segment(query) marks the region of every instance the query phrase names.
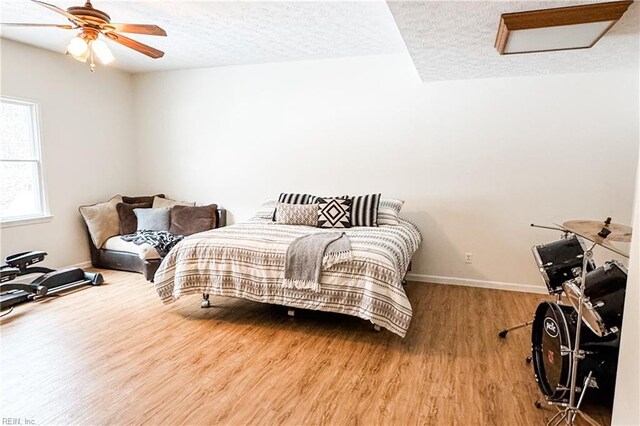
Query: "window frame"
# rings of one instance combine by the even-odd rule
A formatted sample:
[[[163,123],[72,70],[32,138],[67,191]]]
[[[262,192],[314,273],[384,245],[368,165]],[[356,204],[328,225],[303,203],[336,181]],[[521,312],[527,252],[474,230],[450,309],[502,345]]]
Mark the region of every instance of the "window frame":
[[[38,211],[32,214],[19,216],[0,217],[0,224],[2,228],[6,227],[17,226],[34,223],[49,222],[53,217],[50,213],[46,193],[43,163],[42,146],[42,139],[39,103],[34,100],[2,95],[0,95],[0,102],[30,107],[31,125],[34,159],[6,159],[0,158],[0,163],[6,162],[17,163],[35,163],[36,168],[38,191],[37,189],[38,199],[37,201]]]

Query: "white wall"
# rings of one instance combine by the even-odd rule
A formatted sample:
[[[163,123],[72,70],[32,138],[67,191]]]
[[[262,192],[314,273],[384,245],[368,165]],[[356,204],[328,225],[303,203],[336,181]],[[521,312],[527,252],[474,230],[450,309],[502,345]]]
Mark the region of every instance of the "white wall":
[[[39,249],[49,253],[45,264],[56,267],[70,265],[89,260],[88,246],[77,206],[102,201],[119,192],[135,192],[137,175],[137,152],[132,139],[132,75],[106,67],[99,67],[92,74],[86,66],[68,57],[1,38],[1,82],[0,91],[2,95],[29,99],[38,102],[41,121],[44,178],[50,212],[54,217],[50,222],[13,227],[4,227],[1,231],[1,257],[20,251]]]
[[[141,74],[134,76],[136,133],[141,161],[140,181],[143,192],[163,191],[177,198],[218,203],[230,210],[236,221],[248,218],[263,199],[277,196],[280,191],[301,191],[324,195],[382,192],[384,196],[407,200],[402,214],[418,224],[425,240],[413,264],[418,278],[453,277],[473,280],[542,285],[530,251],[532,244],[555,240],[559,233],[529,228],[531,222],[548,225],[571,219],[602,219],[611,215],[616,222],[630,224],[637,157],[638,125],[638,73],[626,72],[444,82],[421,84],[407,54],[394,55]],[[474,253],[473,265],[464,265],[464,252]]]
[[[627,283],[619,360],[612,423],[614,425],[640,425],[640,407],[638,403],[640,397],[640,317],[638,310],[640,303],[640,161],[639,163],[636,178],[635,209],[633,224],[634,229],[629,266],[629,273]]]

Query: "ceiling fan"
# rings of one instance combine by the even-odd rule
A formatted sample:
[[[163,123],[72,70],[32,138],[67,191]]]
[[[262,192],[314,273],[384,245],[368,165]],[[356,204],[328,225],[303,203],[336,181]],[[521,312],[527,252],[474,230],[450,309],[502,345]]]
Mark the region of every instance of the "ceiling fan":
[[[164,57],[164,52],[120,34],[119,32],[159,36],[167,36],[166,32],[161,28],[155,25],[111,23],[111,19],[108,14],[93,7],[90,0],[86,0],[85,6],[74,6],[65,10],[54,5],[37,0],[31,1],[45,7],[66,17],[74,25],[69,25],[29,23],[2,23],[3,26],[26,27],[50,27],[80,31],[69,43],[67,47],[67,53],[81,62],[89,62],[92,72],[95,66],[94,55],[104,64],[111,62],[114,57],[107,45],[99,36],[101,35],[108,39],[144,54],[154,59]]]

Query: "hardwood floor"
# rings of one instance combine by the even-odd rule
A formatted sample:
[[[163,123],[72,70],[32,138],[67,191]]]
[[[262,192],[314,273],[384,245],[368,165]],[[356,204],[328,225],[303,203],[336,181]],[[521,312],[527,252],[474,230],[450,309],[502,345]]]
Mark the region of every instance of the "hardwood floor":
[[[443,425],[543,425],[556,410],[551,407],[535,408],[533,402],[540,396],[530,366],[523,361],[530,349],[530,330],[513,331],[505,341],[496,336],[501,328],[530,318],[540,299],[539,295],[410,282],[406,288],[415,312],[407,337],[403,340],[387,331],[375,333],[368,322],[352,317],[308,311],[296,311],[296,318],[286,316],[286,308],[233,299],[212,297],[213,308],[201,310],[199,297],[188,296],[171,305],[162,305],[153,288],[141,275],[104,270],[106,284],[21,306],[0,321],[1,345],[1,417],[31,420],[37,424],[323,424],[401,425],[414,424]],[[604,425],[610,423],[610,412],[605,408],[591,406],[588,412]]]

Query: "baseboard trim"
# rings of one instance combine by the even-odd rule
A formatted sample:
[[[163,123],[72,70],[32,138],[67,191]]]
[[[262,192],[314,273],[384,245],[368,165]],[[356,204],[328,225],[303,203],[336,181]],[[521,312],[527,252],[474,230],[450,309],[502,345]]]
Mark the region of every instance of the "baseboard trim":
[[[90,261],[84,261],[86,262],[82,262],[69,266],[72,267],[84,269],[93,267],[92,266],[92,262]]]
[[[508,283],[502,282],[470,279],[462,278],[437,276],[431,275],[408,273],[406,277],[408,281],[413,281],[437,284],[442,284],[483,288],[541,294],[548,294],[547,290],[544,287],[528,284]]]

